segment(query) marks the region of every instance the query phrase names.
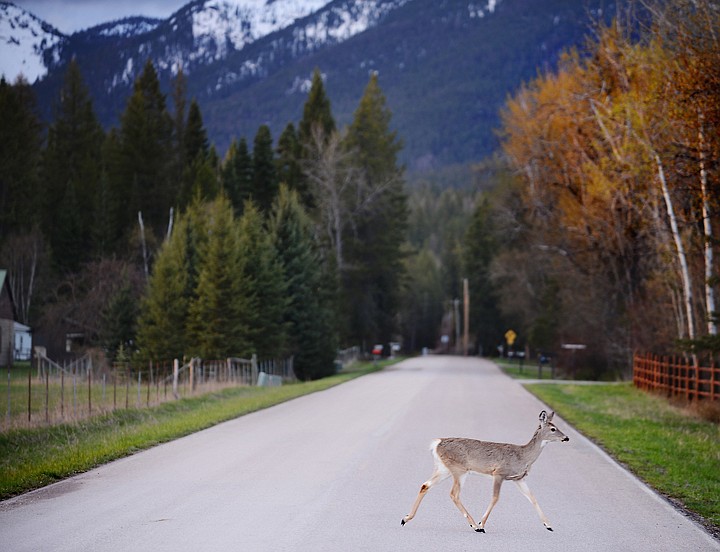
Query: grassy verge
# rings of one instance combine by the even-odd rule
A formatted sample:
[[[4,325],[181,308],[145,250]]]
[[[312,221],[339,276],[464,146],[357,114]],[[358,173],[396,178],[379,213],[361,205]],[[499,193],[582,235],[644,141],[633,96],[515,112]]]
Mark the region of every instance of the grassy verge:
[[[224,421],[304,395],[323,390],[363,375],[382,369],[389,362],[381,362],[376,365],[367,363],[359,364],[336,375],[316,381],[286,385],[272,388],[244,387],[226,389],[219,392],[162,404],[153,408],[120,410],[74,423],[29,429],[15,429],[0,434],[0,500],[34,489],[132,453],[200,430]]]
[[[562,417],[595,442],[647,483],[679,506],[694,514],[716,537],[720,537],[720,425],[700,419],[687,410],[671,405],[663,398],[640,391],[629,384],[596,386],[541,384],[526,385],[529,390],[559,413]]]
[[[536,362],[525,362],[521,365],[518,359],[503,359],[492,359],[502,370],[513,378],[522,379],[552,379],[552,371],[550,366],[546,364],[542,366],[541,374],[539,372],[538,367]]]

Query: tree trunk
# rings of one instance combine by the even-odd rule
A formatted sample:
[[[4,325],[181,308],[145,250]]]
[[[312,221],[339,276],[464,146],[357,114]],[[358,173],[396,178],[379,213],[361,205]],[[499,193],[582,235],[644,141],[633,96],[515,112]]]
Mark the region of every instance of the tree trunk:
[[[699,124],[698,134],[699,148],[700,176],[702,203],[703,233],[705,264],[705,278],[704,282],[705,290],[705,296],[708,330],[709,335],[717,335],[717,326],[714,319],[715,309],[714,291],[712,287],[713,257],[713,251],[712,246],[713,238],[709,207],[707,171],[705,165],[704,115],[700,110],[698,114]]]
[[[692,285],[686,255],[678,227],[673,204],[669,191],[663,168],[662,162],[658,154],[654,153],[655,160],[657,165],[658,175],[670,223],[670,227],[677,251],[677,255],[680,267],[680,272],[683,285],[683,292],[687,322],[687,336],[690,340],[695,339],[695,328],[692,304]]]

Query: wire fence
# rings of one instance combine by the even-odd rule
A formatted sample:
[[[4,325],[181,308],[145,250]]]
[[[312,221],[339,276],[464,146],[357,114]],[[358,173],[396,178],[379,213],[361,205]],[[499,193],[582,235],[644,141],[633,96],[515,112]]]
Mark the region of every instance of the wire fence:
[[[712,361],[710,366],[699,366],[690,358],[671,356],[660,356],[649,354],[635,354],[633,361],[633,382],[636,387],[646,390],[664,393],[668,396],[679,396],[689,400],[708,399],[712,401],[720,399],[720,370]]]
[[[70,362],[58,363],[48,358],[40,348],[35,354],[32,364],[23,368],[7,368],[6,413],[2,426],[2,430],[75,421],[120,409],[152,407],[165,402],[239,386],[278,385],[296,381],[292,358],[259,360],[254,354],[250,359],[232,358],[213,360],[194,358],[186,362],[177,360],[149,363],[142,365],[126,362],[109,365],[89,355]]]

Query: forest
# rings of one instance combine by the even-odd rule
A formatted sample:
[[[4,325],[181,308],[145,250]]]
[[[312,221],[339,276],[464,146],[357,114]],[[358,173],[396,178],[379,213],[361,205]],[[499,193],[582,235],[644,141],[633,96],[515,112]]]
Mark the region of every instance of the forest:
[[[198,102],[186,97],[186,78],[180,71],[169,93],[162,91],[151,61],[138,77],[117,128],[100,127],[78,65],[70,63],[52,121],[44,129],[28,83],[0,81],[0,268],[7,269],[20,320],[49,342],[64,340],[68,330],[83,334],[83,346],[155,360],[177,357],[295,356],[299,378],[312,379],[331,373],[336,348],[401,342],[407,352],[438,348],[441,334],[456,335],[455,299],[462,298],[462,280],[469,281],[471,354],[497,355],[508,328],[518,333],[515,350],[571,362],[563,346],[581,344],[582,376],[604,378],[626,373],[635,351],[704,353],[718,350],[716,313],[720,135],[720,17],[712,0],[631,3],[609,26],[598,22],[582,50],[566,52],[556,69],[544,71],[509,96],[501,115],[501,151],[468,167],[447,167],[434,173],[408,174],[398,161],[403,139],[395,133],[377,73],[371,75],[349,126],[336,129],[330,96],[317,69],[302,114],[275,139],[263,124],[251,141],[239,136],[221,156],[209,142]]]

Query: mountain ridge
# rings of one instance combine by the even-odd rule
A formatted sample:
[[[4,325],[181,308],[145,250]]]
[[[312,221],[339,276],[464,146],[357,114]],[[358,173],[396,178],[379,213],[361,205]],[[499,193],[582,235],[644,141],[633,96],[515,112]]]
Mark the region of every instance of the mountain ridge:
[[[377,72],[393,116],[393,124],[406,144],[402,159],[410,168],[419,170],[480,159],[498,147],[494,131],[499,122],[498,111],[509,93],[537,74],[538,68],[552,68],[564,49],[581,45],[594,19],[605,18],[614,4],[600,0],[588,0],[578,3],[561,0],[491,0],[475,2],[456,0],[342,0],[303,2],[296,0],[275,0],[264,7],[288,8],[289,12],[242,12],[247,0],[230,3],[217,0],[193,0],[165,19],[134,18],[107,23],[68,36],[43,53],[49,73],[33,83],[44,117],[48,121],[69,59],[76,57],[92,95],[98,117],[105,127],[116,125],[132,90],[132,83],[148,58],[153,60],[166,93],[171,90],[171,80],[181,66],[188,79],[188,95],[198,100],[210,138],[222,153],[234,137],[252,137],[260,124],[268,124],[276,138],[288,122],[299,120],[310,77],[316,66],[323,73],[334,113],[341,127],[349,122],[370,72]]]

